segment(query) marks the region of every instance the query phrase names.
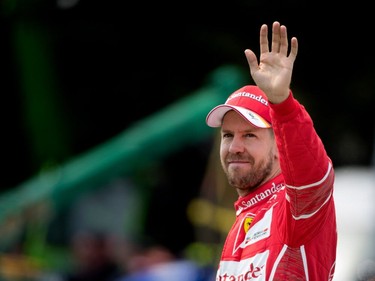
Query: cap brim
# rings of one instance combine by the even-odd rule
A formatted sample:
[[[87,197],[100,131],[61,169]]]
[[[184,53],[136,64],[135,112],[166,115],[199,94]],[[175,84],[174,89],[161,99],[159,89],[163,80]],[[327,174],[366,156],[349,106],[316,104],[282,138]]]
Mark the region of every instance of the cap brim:
[[[231,110],[233,110],[240,114],[241,116],[247,120],[253,125],[260,128],[270,128],[271,124],[266,121],[266,120],[256,113],[250,110],[241,107],[229,105],[223,105],[225,104],[214,107],[208,114],[206,118],[206,122],[208,126],[213,127],[221,127],[223,118],[226,113]]]

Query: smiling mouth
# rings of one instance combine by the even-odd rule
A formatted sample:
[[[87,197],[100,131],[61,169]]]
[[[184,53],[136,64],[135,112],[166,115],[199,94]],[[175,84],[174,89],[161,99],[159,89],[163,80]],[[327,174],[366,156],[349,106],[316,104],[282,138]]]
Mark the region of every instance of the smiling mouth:
[[[231,167],[236,166],[242,166],[251,164],[247,161],[231,161],[233,162],[228,162],[228,166],[233,166]]]
[[[238,159],[234,159],[226,161],[229,163],[227,164],[238,163],[249,163],[249,161],[248,160]]]

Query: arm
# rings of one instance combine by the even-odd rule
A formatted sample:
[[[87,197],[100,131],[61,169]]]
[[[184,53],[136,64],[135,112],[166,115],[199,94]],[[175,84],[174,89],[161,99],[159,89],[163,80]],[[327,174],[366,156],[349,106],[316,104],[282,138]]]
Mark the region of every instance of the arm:
[[[296,58],[298,49],[297,40],[294,36],[291,40],[290,54],[288,56],[288,40],[286,27],[275,21],[272,27],[272,38],[271,51],[268,47],[269,43],[267,37],[267,25],[262,25],[260,31],[260,58],[259,63],[253,51],[247,49],[245,53],[254,82],[264,91],[270,102],[272,124],[275,134],[280,157],[280,163],[285,181],[288,187],[287,192],[292,204],[292,212],[296,217],[313,213],[322,207],[332,192],[333,182],[333,171],[331,162],[318,135],[314,128],[313,122],[305,109],[293,96],[290,87],[294,62]]]

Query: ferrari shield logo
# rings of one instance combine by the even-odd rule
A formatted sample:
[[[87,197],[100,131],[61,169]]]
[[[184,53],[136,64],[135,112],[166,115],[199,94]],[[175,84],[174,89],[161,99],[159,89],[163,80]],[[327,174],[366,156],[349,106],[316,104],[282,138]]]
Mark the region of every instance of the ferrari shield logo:
[[[244,221],[244,225],[243,225],[245,233],[247,233],[253,220],[253,217],[246,217]]]

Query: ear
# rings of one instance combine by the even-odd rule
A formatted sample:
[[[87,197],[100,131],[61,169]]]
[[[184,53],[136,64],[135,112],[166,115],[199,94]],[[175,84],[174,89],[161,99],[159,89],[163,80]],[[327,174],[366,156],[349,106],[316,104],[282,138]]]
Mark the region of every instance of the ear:
[[[279,152],[275,141],[273,147],[272,151],[274,156],[275,161],[276,160],[279,160]]]

